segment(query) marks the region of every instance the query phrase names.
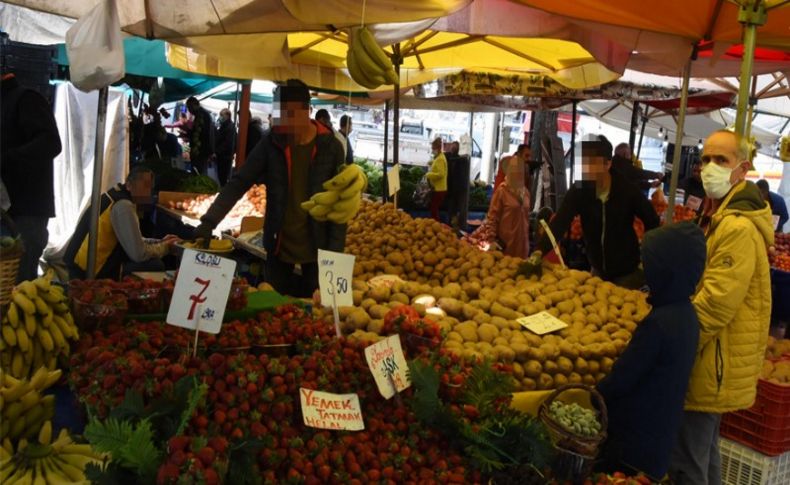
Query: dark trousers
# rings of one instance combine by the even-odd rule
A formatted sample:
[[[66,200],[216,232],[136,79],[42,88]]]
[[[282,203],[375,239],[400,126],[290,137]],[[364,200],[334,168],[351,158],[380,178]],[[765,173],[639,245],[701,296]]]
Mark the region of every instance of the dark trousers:
[[[672,453],[670,461],[669,474],[675,485],[721,485],[721,459],[719,447],[719,433],[721,418],[721,414],[685,411],[678,436],[678,440]]]
[[[301,298],[310,298],[318,287],[318,268],[317,263],[301,263],[301,275],[294,274],[294,264],[284,262],[272,255],[268,255],[265,267],[266,274],[264,279],[273,286],[276,291],[284,295],[288,295]]]
[[[232,171],[233,159],[232,155],[229,157],[217,157],[217,172],[219,184],[223,186],[227,183]]]
[[[447,194],[447,191],[434,191],[432,197],[430,205],[430,209],[431,217],[435,220],[441,222],[439,215],[439,209],[441,205]]]
[[[21,259],[18,275],[17,282],[35,279],[38,275],[38,271],[39,261],[48,242],[48,232],[47,228],[49,217],[43,216],[14,216],[13,220],[19,233],[24,245],[24,253]]]

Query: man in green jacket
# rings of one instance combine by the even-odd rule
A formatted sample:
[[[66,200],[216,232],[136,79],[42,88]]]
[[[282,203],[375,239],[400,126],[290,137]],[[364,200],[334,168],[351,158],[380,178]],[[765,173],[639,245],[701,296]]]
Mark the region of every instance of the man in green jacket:
[[[702,180],[706,194],[712,203],[706,209],[704,218],[707,243],[707,258],[705,271],[693,301],[700,325],[700,334],[696,360],[692,369],[685,402],[685,413],[671,461],[669,473],[677,485],[693,484],[698,485],[721,483],[721,465],[718,444],[721,413],[750,408],[755,401],[757,380],[760,373],[769,330],[771,307],[771,290],[768,248],[773,244],[774,236],[770,209],[763,199],[756,185],[744,179],[751,165],[749,159],[750,147],[744,139],[732,132],[716,131],[706,141],[701,159],[703,163]]]

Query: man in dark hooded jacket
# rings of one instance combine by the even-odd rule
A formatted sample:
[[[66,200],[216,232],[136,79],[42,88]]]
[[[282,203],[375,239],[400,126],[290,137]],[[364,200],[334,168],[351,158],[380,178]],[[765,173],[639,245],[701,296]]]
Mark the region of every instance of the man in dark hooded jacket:
[[[638,327],[624,352],[615,363],[611,373],[596,386],[604,398],[608,412],[608,437],[604,450],[604,467],[613,470],[638,470],[658,481],[667,473],[671,452],[676,440],[683,413],[684,400],[699,338],[699,322],[690,299],[704,271],[706,256],[705,235],[697,225],[687,222],[666,226],[646,233],[642,248],[642,259],[646,281],[649,287],[652,310]]]

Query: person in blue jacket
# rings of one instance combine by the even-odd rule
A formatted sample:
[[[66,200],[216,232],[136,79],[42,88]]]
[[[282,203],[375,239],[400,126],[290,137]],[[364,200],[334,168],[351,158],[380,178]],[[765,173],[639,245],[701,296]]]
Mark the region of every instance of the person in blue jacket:
[[[778,194],[770,191],[768,182],[763,179],[756,181],[756,184],[760,190],[764,200],[769,203],[773,215],[778,217],[777,227],[775,228],[776,232],[783,232],[783,226],[787,223],[789,218],[788,211],[784,198]]]
[[[666,474],[683,413],[684,401],[699,339],[699,322],[690,299],[703,273],[706,259],[706,244],[703,231],[694,223],[684,222],[652,230],[645,234],[641,254],[646,281],[650,289],[649,301],[653,309],[636,329],[628,346],[615,363],[610,374],[598,384],[597,389],[603,397],[608,410],[608,437],[602,452],[604,467],[607,471],[641,471],[654,480],[659,480]]]

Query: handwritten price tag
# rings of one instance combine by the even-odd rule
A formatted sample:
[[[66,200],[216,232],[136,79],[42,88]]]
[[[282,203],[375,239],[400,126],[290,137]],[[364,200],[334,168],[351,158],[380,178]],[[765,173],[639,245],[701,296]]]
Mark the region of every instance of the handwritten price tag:
[[[352,284],[352,280],[355,257],[356,256],[318,249],[319,284],[321,296],[321,304],[324,306],[353,306]]]
[[[695,211],[698,211],[704,199],[691,195],[687,198],[686,207],[687,207]]]
[[[400,189],[400,168],[399,164],[395,164],[388,170],[387,174],[387,178],[389,194],[387,194],[391,196],[397,193]]]
[[[310,427],[323,429],[356,431],[364,429],[364,422],[359,401],[357,394],[333,394],[304,388],[300,388],[300,398],[304,424]]]
[[[378,388],[382,396],[389,399],[399,392],[411,386],[407,370],[407,364],[402,349],[399,335],[395,334],[365,348],[365,356]]]
[[[237,262],[216,255],[187,249],[183,255],[166,320],[168,324],[190,329],[196,329],[199,318],[199,330],[215,334],[219,333],[221,327],[228,298]]]
[[[519,324],[536,334],[541,335],[563,329],[568,326],[567,324],[547,312],[543,311],[530,316],[520,318],[516,320]]]

